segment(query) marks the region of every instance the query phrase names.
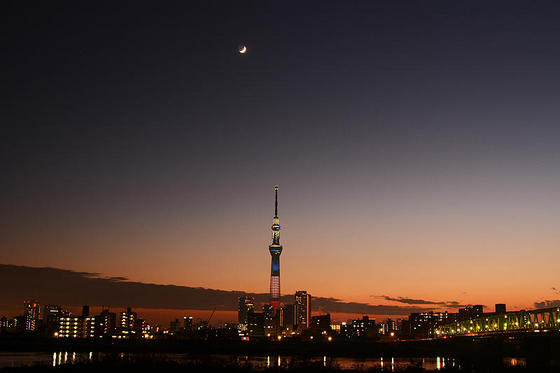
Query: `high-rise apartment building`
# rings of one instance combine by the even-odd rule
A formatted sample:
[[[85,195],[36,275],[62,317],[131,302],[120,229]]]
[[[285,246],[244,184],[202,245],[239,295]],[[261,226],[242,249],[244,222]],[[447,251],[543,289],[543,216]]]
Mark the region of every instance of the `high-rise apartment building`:
[[[238,308],[238,323],[241,324],[246,325],[248,321],[248,314],[254,310],[254,298],[249,296],[241,296],[243,297],[239,297]]]
[[[297,291],[295,294],[294,310],[295,312],[294,318],[296,327],[301,328],[309,328],[311,320],[311,295],[306,292],[308,291]]]
[[[45,332],[47,336],[52,336],[58,329],[59,318],[65,316],[65,314],[62,309],[60,305],[45,305],[43,313],[43,321]]]
[[[39,326],[40,307],[39,303],[33,300],[24,300],[24,312],[23,316],[24,326],[24,330],[29,331],[34,331],[38,330]]]
[[[84,334],[83,331],[83,319],[80,317],[75,317],[67,316],[59,318],[59,326],[58,333],[57,337],[62,338],[82,338]]]
[[[129,331],[134,329],[135,327],[135,320],[137,319],[137,315],[136,312],[132,312],[131,308],[129,306],[126,311],[121,312],[119,316],[118,328],[120,329]]]

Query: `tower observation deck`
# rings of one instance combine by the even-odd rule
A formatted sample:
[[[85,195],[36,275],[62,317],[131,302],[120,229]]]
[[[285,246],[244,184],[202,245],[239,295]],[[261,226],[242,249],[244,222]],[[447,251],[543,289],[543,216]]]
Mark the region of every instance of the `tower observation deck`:
[[[270,294],[270,302],[272,307],[275,312],[279,310],[280,306],[280,256],[282,252],[282,247],[280,244],[280,228],[278,214],[278,186],[274,186],[275,196],[275,210],[272,227],[272,244],[268,247],[272,258],[271,265]]]

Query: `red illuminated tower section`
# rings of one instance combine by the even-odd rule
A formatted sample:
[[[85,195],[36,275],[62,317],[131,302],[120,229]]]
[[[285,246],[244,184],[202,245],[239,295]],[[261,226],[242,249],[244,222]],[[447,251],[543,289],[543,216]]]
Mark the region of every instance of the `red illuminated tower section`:
[[[275,186],[275,213],[273,218],[272,233],[273,234],[272,243],[269,247],[269,250],[272,257],[271,268],[270,291],[270,302],[273,309],[276,313],[280,308],[280,256],[282,252],[282,247],[280,244],[280,228],[278,214],[278,186]]]

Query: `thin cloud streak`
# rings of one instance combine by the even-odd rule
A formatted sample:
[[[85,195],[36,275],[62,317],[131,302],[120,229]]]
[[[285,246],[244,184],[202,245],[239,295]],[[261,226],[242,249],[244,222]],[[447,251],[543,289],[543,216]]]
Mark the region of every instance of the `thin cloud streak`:
[[[556,299],[554,300],[545,300],[541,302],[536,302],[534,303],[534,307],[537,309],[543,309],[556,307],[560,307],[560,299]]]
[[[456,301],[435,301],[420,299],[415,299],[403,297],[392,297],[385,295],[381,296],[375,296],[385,300],[395,302],[411,305],[432,305],[441,307],[446,308],[459,308],[466,306]]]

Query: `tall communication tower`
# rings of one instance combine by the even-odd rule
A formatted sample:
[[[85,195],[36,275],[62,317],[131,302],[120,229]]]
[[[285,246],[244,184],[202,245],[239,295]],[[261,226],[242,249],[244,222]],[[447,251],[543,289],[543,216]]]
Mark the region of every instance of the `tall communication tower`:
[[[280,308],[280,256],[282,252],[282,247],[280,244],[280,229],[278,213],[278,186],[274,186],[275,196],[275,211],[273,219],[272,232],[272,243],[269,247],[269,250],[272,257],[271,266],[270,293],[270,303],[274,311],[277,312]]]

